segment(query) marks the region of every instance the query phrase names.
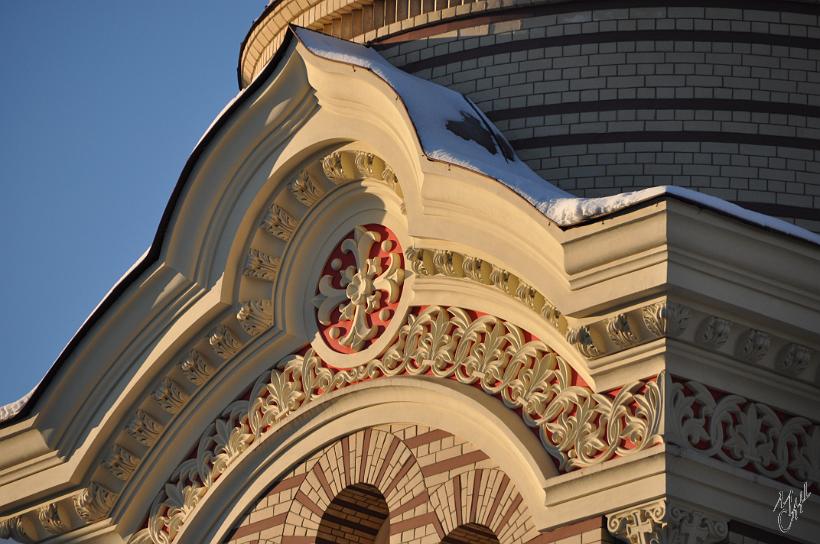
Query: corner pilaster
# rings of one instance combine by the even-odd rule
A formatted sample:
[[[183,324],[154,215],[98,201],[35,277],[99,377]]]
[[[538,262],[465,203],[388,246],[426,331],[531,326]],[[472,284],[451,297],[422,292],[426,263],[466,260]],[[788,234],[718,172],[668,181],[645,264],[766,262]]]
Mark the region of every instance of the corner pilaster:
[[[728,522],[726,518],[675,503],[670,504],[667,499],[661,499],[615,512],[607,515],[607,527],[613,536],[630,544],[719,544],[728,538]]]

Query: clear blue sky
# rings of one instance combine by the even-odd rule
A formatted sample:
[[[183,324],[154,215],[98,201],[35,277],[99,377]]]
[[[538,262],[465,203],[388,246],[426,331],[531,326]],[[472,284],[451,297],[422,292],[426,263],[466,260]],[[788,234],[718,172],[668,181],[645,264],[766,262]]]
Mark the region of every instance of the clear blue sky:
[[[0,261],[0,371],[0,405],[18,399],[36,384],[99,300],[149,245],[168,197],[192,148],[219,110],[238,92],[235,73],[239,45],[254,18],[262,12],[266,0],[36,0],[3,0],[0,4],[0,223],[2,234]]]

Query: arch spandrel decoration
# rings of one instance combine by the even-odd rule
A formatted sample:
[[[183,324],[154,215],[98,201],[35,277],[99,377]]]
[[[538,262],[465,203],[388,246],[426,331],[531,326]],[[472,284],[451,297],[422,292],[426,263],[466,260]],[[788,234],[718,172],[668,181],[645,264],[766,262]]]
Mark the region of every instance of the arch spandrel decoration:
[[[252,344],[267,341],[267,331],[287,326],[289,313],[304,314],[305,348],[282,359],[250,386],[250,398],[240,398],[226,406],[195,444],[180,445],[181,450],[195,449],[195,455],[178,466],[151,505],[146,532],[138,532],[134,539],[169,544],[201,501],[207,500],[208,489],[253,447],[260,447],[286,420],[363,382],[388,377],[449,380],[478,388],[523,416],[562,472],[592,465],[658,444],[663,380],[654,378],[629,384],[611,394],[593,392],[568,362],[544,342],[512,322],[481,312],[480,294],[473,307],[413,305],[413,282],[439,275],[454,281],[496,289],[562,335],[570,329],[557,307],[523,279],[493,263],[463,253],[416,246],[407,234],[403,207],[392,203],[384,226],[375,214],[347,217],[345,227],[335,230],[326,225],[321,244],[304,232],[310,214],[327,214],[326,205],[338,195],[353,202],[361,194],[400,202],[404,193],[391,167],[373,153],[347,148],[334,151],[310,163],[277,187],[246,246],[237,280],[237,301],[232,312],[206,328],[194,344],[183,348],[114,438],[87,488],[74,497],[47,505],[35,515],[17,518],[19,538],[30,540],[67,531],[108,517],[147,454],[203,387]],[[296,312],[284,286],[293,284],[295,273],[310,290]],[[291,262],[318,245],[324,249],[309,257],[316,270],[306,274]]]

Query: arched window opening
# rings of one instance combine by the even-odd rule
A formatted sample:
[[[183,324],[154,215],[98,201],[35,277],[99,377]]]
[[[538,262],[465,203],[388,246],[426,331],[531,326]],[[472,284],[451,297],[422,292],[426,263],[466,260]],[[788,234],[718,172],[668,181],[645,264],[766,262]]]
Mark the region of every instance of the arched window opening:
[[[355,484],[347,487],[334,498],[323,515],[318,531],[316,540],[316,544],[389,544],[389,511],[384,496],[373,486],[366,484]]]
[[[457,527],[442,539],[442,544],[499,544],[499,541],[495,534],[488,527],[475,523],[468,523]]]

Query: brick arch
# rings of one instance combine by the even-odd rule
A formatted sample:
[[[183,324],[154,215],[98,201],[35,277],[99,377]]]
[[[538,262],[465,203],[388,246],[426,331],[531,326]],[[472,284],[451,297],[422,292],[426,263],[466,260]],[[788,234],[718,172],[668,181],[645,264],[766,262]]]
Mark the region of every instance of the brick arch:
[[[323,516],[334,509],[330,506],[337,497],[349,504],[357,504],[345,490],[370,489],[373,495],[384,497],[389,511],[387,531],[390,544],[424,544],[432,542],[462,542],[465,538],[475,544],[491,541],[487,535],[492,535],[501,544],[521,544],[529,542],[537,535],[524,500],[510,477],[505,474],[490,457],[464,437],[454,435],[444,430],[413,423],[389,423],[355,432],[305,457],[268,489],[236,525],[224,541],[228,544],[312,544],[326,541],[319,532]],[[380,531],[375,534],[384,543],[384,533]],[[480,539],[483,529],[485,540]]]
[[[442,539],[441,544],[499,544],[499,541],[495,534],[488,528],[482,525],[474,523],[467,523],[458,527]]]
[[[378,429],[369,428],[345,437],[326,448],[307,471],[303,481],[293,496],[293,503],[283,525],[282,543],[297,542],[291,537],[299,537],[298,542],[314,542],[322,518],[334,499],[347,489],[358,484],[366,484],[376,489],[385,498],[390,514],[391,524],[405,512],[427,503],[428,497],[421,469],[414,455],[403,441],[395,435]]]
[[[372,485],[359,483],[349,486],[335,497],[323,515],[318,530],[316,540],[317,544],[386,544],[389,540],[389,509],[383,495]]]
[[[447,535],[459,535],[462,528],[472,525],[485,527],[494,535],[501,544],[525,542],[535,537],[537,533],[521,496],[514,484],[504,472],[494,468],[485,469],[477,468],[456,475],[436,488],[430,495],[430,502],[443,532]]]

